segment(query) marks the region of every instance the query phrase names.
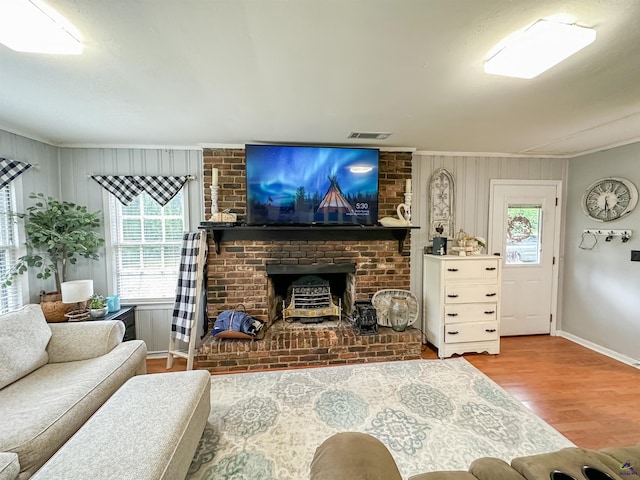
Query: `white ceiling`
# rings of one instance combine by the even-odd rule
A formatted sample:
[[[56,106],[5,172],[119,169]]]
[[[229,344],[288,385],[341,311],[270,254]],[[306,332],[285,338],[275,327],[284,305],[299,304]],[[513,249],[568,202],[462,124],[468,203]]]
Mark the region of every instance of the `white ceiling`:
[[[82,32],[86,52],[80,56],[52,56],[16,53],[0,44],[0,128],[61,146],[114,145],[188,146],[274,142],[414,148],[420,151],[469,152],[571,156],[640,140],[640,0],[67,0],[47,0]],[[578,23],[598,30],[595,43],[532,81],[483,74],[482,66],[487,54],[503,37],[533,21],[558,13],[572,16]],[[385,141],[346,139],[351,131],[393,132]]]

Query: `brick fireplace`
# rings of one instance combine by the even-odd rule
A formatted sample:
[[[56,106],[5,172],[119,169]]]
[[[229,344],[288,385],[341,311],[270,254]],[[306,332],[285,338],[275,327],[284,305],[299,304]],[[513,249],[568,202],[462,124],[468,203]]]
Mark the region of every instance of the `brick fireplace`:
[[[198,365],[213,372],[321,365],[395,359],[419,358],[421,342],[420,332],[412,328],[400,333],[381,327],[378,335],[356,336],[348,321],[338,324],[296,325],[276,320],[279,300],[274,299],[274,281],[267,270],[286,272],[288,267],[300,267],[301,272],[330,270],[336,265],[351,265],[353,280],[346,293],[340,292],[348,304],[348,313],[354,300],[369,300],[377,290],[388,288],[409,289],[409,251],[410,235],[404,242],[403,252],[399,252],[397,239],[366,238],[359,234],[358,239],[330,238],[314,239],[313,232],[302,239],[266,239],[262,237],[220,242],[218,255],[212,241],[208,261],[207,312],[212,320],[222,311],[242,303],[248,313],[269,323],[264,341],[219,340],[207,335],[199,351]],[[245,186],[244,149],[204,149],[205,211],[210,212],[209,184],[212,168],[219,168],[219,210],[230,209],[241,219],[245,216],[246,191]],[[403,199],[405,180],[411,176],[411,154],[407,152],[381,152],[379,167],[379,216],[395,216],[395,208]]]

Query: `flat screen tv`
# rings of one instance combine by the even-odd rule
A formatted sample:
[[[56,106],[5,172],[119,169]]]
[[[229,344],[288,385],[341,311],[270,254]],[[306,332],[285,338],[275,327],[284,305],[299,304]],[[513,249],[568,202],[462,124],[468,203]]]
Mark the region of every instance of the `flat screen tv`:
[[[379,150],[367,148],[351,148],[316,146],[270,145],[258,145],[248,144],[245,149],[247,186],[247,225],[338,225],[349,224],[372,225],[378,222],[378,176]]]

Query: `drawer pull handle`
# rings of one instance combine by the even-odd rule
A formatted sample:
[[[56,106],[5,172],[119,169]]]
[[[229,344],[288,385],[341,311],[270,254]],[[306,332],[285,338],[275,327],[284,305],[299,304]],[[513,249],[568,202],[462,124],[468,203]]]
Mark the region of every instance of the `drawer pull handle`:
[[[495,310],[491,310],[493,311],[484,311],[485,314],[490,315],[495,313]]]
[[[485,331],[489,333],[493,333],[496,332],[496,329],[485,329]]]
[[[459,270],[456,268],[448,268],[447,271],[452,272],[456,272]]]
[[[495,271],[496,269],[496,267],[486,267],[485,270],[488,271]]]
[[[451,317],[455,317],[458,316],[458,313],[447,313],[447,316]]]
[[[497,293],[487,293],[486,296],[488,297],[492,297],[497,295]]]
[[[455,335],[459,333],[458,331],[448,331],[447,334],[451,335]]]
[[[458,294],[448,294],[447,297],[450,298],[457,298],[458,296]]]

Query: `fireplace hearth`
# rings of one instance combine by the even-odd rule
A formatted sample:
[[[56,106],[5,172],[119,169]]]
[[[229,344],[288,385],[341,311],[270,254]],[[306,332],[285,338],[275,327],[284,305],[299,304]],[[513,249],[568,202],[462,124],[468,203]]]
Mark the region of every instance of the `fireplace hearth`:
[[[396,332],[387,327],[379,327],[375,335],[362,335],[348,322],[342,321],[340,326],[335,319],[324,323],[322,329],[315,325],[285,322],[280,320],[269,326],[262,340],[252,340],[222,339],[207,335],[200,346],[196,363],[198,369],[206,369],[213,373],[239,372],[319,366],[325,366],[400,360],[413,360],[421,358],[422,336],[420,331],[411,327],[402,332]]]

